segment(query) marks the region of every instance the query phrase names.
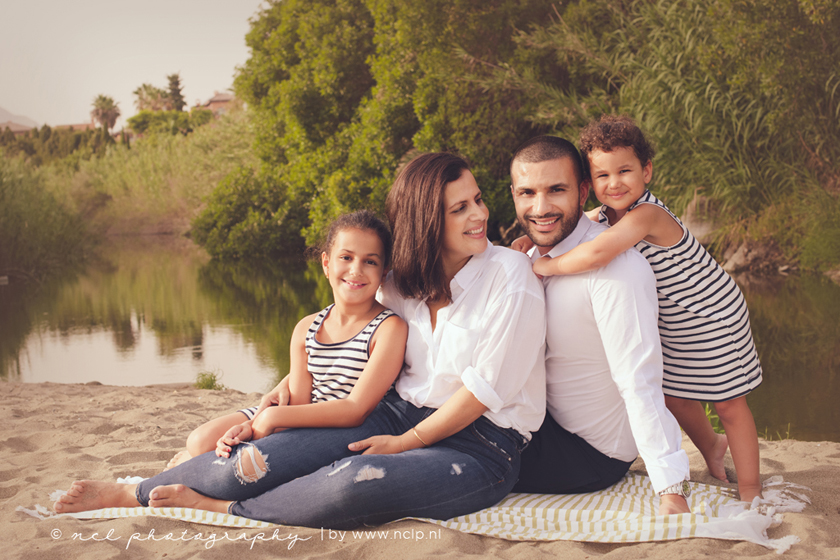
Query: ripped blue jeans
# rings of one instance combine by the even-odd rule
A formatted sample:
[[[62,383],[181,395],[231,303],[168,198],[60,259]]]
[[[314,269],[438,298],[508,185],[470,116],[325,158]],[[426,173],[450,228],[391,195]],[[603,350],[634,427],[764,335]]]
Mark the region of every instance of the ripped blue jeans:
[[[229,459],[220,459],[212,452],[197,457],[141,483],[137,489],[138,502],[147,506],[149,493],[155,486],[179,483],[209,497],[233,502],[229,509],[230,514],[287,525],[343,529],[383,523],[408,516],[447,519],[497,504],[512,488],[518,477],[521,453],[526,441],[513,429],[499,428],[483,416],[457,433],[429,447],[391,455],[361,455],[348,450],[348,444],[376,435],[401,435],[432,413],[435,409],[414,407],[391,390],[361,426],[354,428],[291,429],[235,447]]]

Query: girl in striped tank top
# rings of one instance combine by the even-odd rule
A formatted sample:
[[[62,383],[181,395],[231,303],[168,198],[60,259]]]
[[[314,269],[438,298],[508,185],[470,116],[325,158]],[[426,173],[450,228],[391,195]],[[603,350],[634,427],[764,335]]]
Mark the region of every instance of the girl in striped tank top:
[[[232,447],[244,441],[261,438],[282,429],[296,427],[351,427],[360,425],[392,386],[403,364],[408,327],[402,319],[376,301],[375,296],[390,263],[391,237],[386,225],[368,210],[340,216],[331,226],[320,255],[321,264],[333,290],[334,303],[318,313],[303,318],[296,326],[290,344],[290,372],[277,388],[262,398],[260,406],[242,410],[210,421],[195,430],[188,438],[187,451],[177,454],[166,468],[171,468],[197,455],[215,450],[217,455],[229,457]],[[279,393],[290,395],[287,403],[276,402]],[[301,405],[297,406],[271,406],[277,404]]]
[[[745,396],[762,382],[762,371],[752,337],[746,303],[738,287],[670,210],[646,189],[652,177],[653,148],[630,118],[605,115],[598,121],[589,124],[581,133],[581,153],[588,167],[594,193],[603,206],[586,214],[589,218],[612,227],[592,241],[580,245],[562,256],[535,261],[534,272],[542,276],[580,273],[601,267],[626,250],[635,247],[646,257],[656,277],[659,306],[659,325],[664,361],[663,389],[667,406],[702,454],[712,476],[727,482],[723,459],[728,445],[736,468],[740,498],[749,502],[761,494],[758,440],[754,421]],[[727,435],[715,434],[706,416],[701,401],[713,402]]]

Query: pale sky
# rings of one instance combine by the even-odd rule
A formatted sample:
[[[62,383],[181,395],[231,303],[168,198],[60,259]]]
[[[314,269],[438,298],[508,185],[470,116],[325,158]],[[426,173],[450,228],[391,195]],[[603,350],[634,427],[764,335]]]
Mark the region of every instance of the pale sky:
[[[167,74],[180,73],[183,94],[189,108],[199,99],[205,101],[217,91],[224,91],[231,87],[236,66],[243,64],[249,56],[244,37],[249,29],[248,19],[257,13],[263,0],[149,0],[139,1],[113,0],[0,0],[0,106],[13,114],[27,117],[40,124],[58,125],[90,122],[91,101],[99,94],[108,95],[118,102],[122,115],[115,129],[121,129],[126,119],[136,113],[133,91],[145,82],[167,90]]]

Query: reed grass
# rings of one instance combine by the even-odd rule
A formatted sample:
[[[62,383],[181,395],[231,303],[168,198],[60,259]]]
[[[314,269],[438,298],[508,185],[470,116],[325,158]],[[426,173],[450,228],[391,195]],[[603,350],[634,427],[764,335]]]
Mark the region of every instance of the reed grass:
[[[95,231],[111,233],[185,233],[189,228],[189,223],[202,207],[204,199],[232,169],[241,166],[256,166],[256,160],[251,151],[252,135],[250,122],[246,110],[232,110],[212,123],[197,129],[189,135],[151,134],[137,140],[130,148],[123,145],[110,146],[101,157],[58,162],[45,168],[44,177],[49,187],[86,218]]]

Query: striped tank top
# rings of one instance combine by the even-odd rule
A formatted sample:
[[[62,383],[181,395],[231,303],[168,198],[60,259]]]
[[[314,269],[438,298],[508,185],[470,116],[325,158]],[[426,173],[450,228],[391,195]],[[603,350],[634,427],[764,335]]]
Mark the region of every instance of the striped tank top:
[[[364,369],[370,356],[370,340],[380,324],[395,312],[385,309],[375,317],[356,335],[347,341],[335,343],[321,343],[316,338],[316,334],[334,305],[332,304],[319,313],[310,326],[305,341],[305,350],[308,355],[308,370],[312,377],[311,403],[315,403],[347,397]]]
[[[647,191],[628,209],[628,213],[641,204],[653,204],[667,211],[683,230],[682,240],[670,247],[661,247],[642,240],[635,246],[647,260],[655,274],[659,307],[659,326],[664,365],[663,393],[673,397],[714,402],[726,401],[745,395],[757,387],[762,382],[762,370],[751,332],[748,309],[742,293],[732,278],[724,271],[681,222],[662,202]],[[601,224],[610,225],[603,206],[598,217]]]

